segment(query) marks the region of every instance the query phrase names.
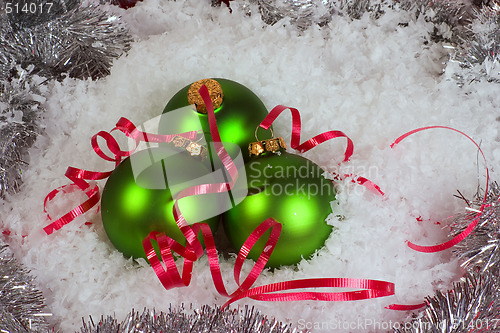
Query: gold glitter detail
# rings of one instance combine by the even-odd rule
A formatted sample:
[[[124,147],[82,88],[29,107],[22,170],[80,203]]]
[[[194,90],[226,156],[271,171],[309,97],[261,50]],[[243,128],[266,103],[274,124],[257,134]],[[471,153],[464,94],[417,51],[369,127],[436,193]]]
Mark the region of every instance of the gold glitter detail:
[[[274,153],[278,152],[281,148],[286,149],[287,148],[283,138],[279,137],[280,138],[273,138],[266,140],[254,142],[249,144],[249,151],[251,157],[253,155],[258,156],[267,151]]]
[[[185,138],[180,136],[176,136],[172,141],[175,147],[185,147],[187,144],[189,140]]]
[[[202,146],[200,155],[199,155],[201,158],[201,160],[204,160],[208,157],[208,153],[206,147]]]
[[[270,151],[274,153],[278,150],[279,150],[279,143],[277,139],[267,139],[269,140],[265,140],[265,147],[266,151]]]
[[[186,149],[192,156],[197,156],[201,155],[202,146],[199,144],[194,142],[190,142]]]
[[[188,152],[189,152],[191,156],[199,158],[204,161],[208,156],[207,148],[203,145],[180,136],[175,136],[173,140],[170,142],[177,148],[183,148]]]
[[[262,142],[255,142],[250,144],[249,143],[249,148],[250,156],[255,155],[257,156],[264,152],[264,148]]]
[[[188,91],[188,100],[189,104],[195,104],[198,112],[203,113],[207,113],[206,107],[202,98],[198,91],[203,84],[207,87],[214,109],[220,108],[223,100],[223,93],[222,89],[220,85],[216,80],[210,79],[203,79],[193,83],[190,87]]]
[[[286,150],[287,148],[287,146],[283,138],[284,137],[280,137],[278,138],[279,144],[282,148]]]

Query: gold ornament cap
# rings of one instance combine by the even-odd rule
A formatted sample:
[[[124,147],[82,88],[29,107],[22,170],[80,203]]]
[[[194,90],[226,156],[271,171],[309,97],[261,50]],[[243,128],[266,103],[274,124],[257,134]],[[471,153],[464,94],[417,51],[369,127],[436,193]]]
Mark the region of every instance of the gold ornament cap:
[[[274,138],[274,134],[271,128],[271,139],[259,140],[257,136],[257,131],[259,128],[258,126],[255,131],[255,136],[257,141],[250,143],[248,148],[249,150],[249,155],[252,156],[252,155],[259,156],[265,152],[269,152],[276,153],[282,149],[287,149],[286,143],[282,137]]]
[[[188,152],[189,152],[191,156],[201,159],[202,161],[206,159],[208,155],[207,148],[203,145],[199,144],[199,143],[186,138],[180,136],[176,136],[171,142],[176,148],[183,148]]]
[[[216,109],[220,107],[223,101],[223,93],[222,89],[220,85],[216,80],[212,79],[202,79],[191,84],[187,94],[189,104],[195,104],[198,112],[203,113],[207,113],[206,107],[202,97],[199,93],[199,90],[203,84],[207,87],[214,109]]]
[[[265,152],[269,152],[276,153],[282,149],[287,149],[286,143],[282,137],[278,137],[251,143],[249,145],[249,155],[252,156],[252,155],[259,156]]]

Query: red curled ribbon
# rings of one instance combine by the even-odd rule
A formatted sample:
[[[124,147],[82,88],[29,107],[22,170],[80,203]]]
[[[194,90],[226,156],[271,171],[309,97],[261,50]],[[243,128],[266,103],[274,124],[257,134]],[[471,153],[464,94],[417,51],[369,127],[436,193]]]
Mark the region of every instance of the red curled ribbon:
[[[481,154],[484,160],[486,169],[486,185],[484,198],[478,213],[473,218],[473,219],[464,231],[450,240],[444,243],[432,246],[423,246],[407,241],[408,247],[409,247],[416,251],[426,253],[433,253],[443,251],[452,247],[459,243],[471,234],[477,225],[482,214],[487,205],[486,205],[489,183],[489,172],[485,155],[479,145],[469,136],[463,132],[453,128],[445,126],[428,126],[413,130],[404,134],[399,137],[391,144],[391,148],[393,148],[402,141],[409,136],[422,131],[432,129],[444,129],[454,131],[464,136],[473,143]],[[393,304],[385,308],[392,310],[405,311],[418,309],[427,305],[427,303],[420,303],[422,304],[410,305]]]
[[[238,285],[238,289],[234,293],[229,294],[226,289],[223,281],[214,240],[210,227],[205,223],[198,223],[194,224],[190,227],[195,234],[201,231],[207,251],[207,255],[214,285],[219,294],[228,297],[233,298],[246,291],[252,286],[264,268],[267,261],[278,240],[281,230],[282,225],[270,218],[261,223],[252,233],[242,247],[237,258],[234,269],[234,273],[235,279]],[[182,252],[187,248],[194,246],[193,243],[188,243],[185,248],[174,248],[172,244],[179,245],[163,233],[153,232],[142,242],[149,261],[163,286],[167,289],[183,286],[189,286],[192,274],[192,264],[195,259],[186,257]],[[252,247],[262,236],[268,229],[272,229],[271,234],[266,243],[265,251],[264,251],[245,280],[240,284],[239,279],[243,263],[249,251]],[[182,276],[179,273],[172,254],[173,251],[184,257],[183,271]],[[160,249],[160,254],[166,269],[163,268],[156,254],[152,245],[151,240],[156,240]],[[225,305],[231,303],[230,299]]]
[[[343,160],[347,162],[352,155],[354,150],[354,146],[352,140],[347,135],[340,131],[328,131],[315,136],[301,144],[300,145],[301,125],[301,120],[299,111],[295,108],[287,107],[282,105],[278,105],[272,109],[268,115],[264,119],[259,126],[264,129],[268,130],[277,117],[285,110],[290,110],[292,115],[292,129],[291,142],[290,144],[291,148],[295,149],[302,153],[306,152],[324,142],[339,137],[345,137],[347,140],[347,145]]]
[[[452,239],[444,243],[432,246],[423,246],[417,245],[408,241],[408,246],[417,251],[427,253],[433,253],[442,251],[451,248],[466,238],[474,229],[477,225],[480,217],[483,211],[486,207],[486,203],[487,199],[489,182],[489,172],[485,155],[478,144],[469,136],[463,132],[453,128],[445,126],[429,126],[416,129],[404,134],[396,139],[391,145],[392,148],[411,135],[425,130],[434,129],[445,129],[454,131],[464,136],[474,144],[483,157],[486,169],[486,184],[485,193],[482,204],[478,212],[466,229]]]
[[[231,298],[222,306],[225,307],[240,299],[248,297],[258,300],[271,301],[293,301],[304,300],[345,301],[367,299],[394,295],[394,284],[389,282],[363,279],[335,278],[321,278],[287,281],[251,288],[264,268],[278,241],[282,229],[282,225],[270,217],[264,221],[252,232],[239,251],[234,268],[234,279],[239,287],[232,293],[228,293],[223,281],[214,240],[211,230],[207,224],[201,223],[196,223],[191,226],[187,225],[175,202],[173,212],[177,224],[187,240],[185,248],[163,233],[152,232],[144,239],[143,244],[148,259],[163,286],[167,289],[189,285],[192,274],[193,261],[199,258],[201,245],[196,236],[200,231],[204,241],[213,282],[215,287],[219,294]],[[229,191],[238,177],[238,173],[235,166],[220,140],[213,107],[207,88],[203,85],[199,91],[206,105],[210,129],[216,150],[218,156],[231,177],[231,181],[227,183],[199,185],[183,190],[177,200],[186,196]],[[348,148],[346,152],[346,160],[352,153],[353,147],[352,142],[346,135],[339,131],[335,131],[324,133],[300,145],[300,116],[297,109],[293,109],[294,119],[298,119],[299,123],[294,127],[293,142],[292,147],[299,147],[302,151],[306,151],[323,142],[332,138],[342,136],[348,138]],[[248,254],[256,243],[270,228],[271,232],[263,251],[252,269],[244,281],[240,284],[240,275],[243,264]],[[359,288],[363,290],[346,292],[307,292],[275,293],[281,291],[303,288]],[[184,260],[182,275],[178,271],[172,252],[178,253]],[[275,108],[265,120],[269,121],[267,129],[284,107],[280,110]],[[152,245],[152,240],[156,240],[160,249],[160,255],[165,267],[161,263]]]
[[[406,305],[396,304],[392,304],[384,308],[391,310],[400,311],[410,311],[417,310],[427,305],[427,303],[423,303],[412,305]]]
[[[240,294],[233,298],[224,305],[226,305],[245,297],[249,297],[256,300],[267,301],[293,301],[304,300],[327,301],[351,301],[368,299],[389,296],[395,293],[394,284],[383,281],[375,280],[344,278],[317,278],[315,279],[306,279],[287,281],[256,287]],[[277,291],[306,288],[358,288],[363,290],[344,292],[332,292],[328,293],[314,292],[282,293],[272,293]]]
[[[127,119],[122,117],[110,132],[101,131],[92,137],[91,144],[95,153],[105,160],[115,162],[115,167],[118,166],[122,159],[131,155],[137,147],[140,141],[149,142],[170,142],[176,135],[162,135],[147,133],[138,130],[134,124]],[[96,172],[72,167],[68,167],[65,176],[70,179],[73,183],[65,185],[55,189],[48,194],[44,201],[44,211],[47,215],[48,219],[52,221],[52,217],[47,213],[47,204],[60,192],[67,192],[67,188],[77,186],[90,198],[64,215],[42,229],[49,235],[72,221],[78,216],[83,214],[99,203],[100,199],[99,187],[96,183],[93,187],[86,180],[101,180],[110,176],[113,171],[101,172]],[[129,151],[121,150],[119,144],[111,134],[115,130],[121,131],[128,137],[134,139],[135,143],[135,147]],[[103,152],[99,145],[98,140],[99,137],[103,138],[106,142],[108,149],[115,155],[111,158]],[[177,135],[193,140],[196,138],[197,131],[192,131]]]
[[[301,120],[299,111],[297,109],[281,105],[278,105],[272,109],[268,115],[264,119],[259,126],[267,131],[280,114],[286,110],[290,110],[292,117],[292,130],[290,146],[302,153],[306,152],[315,147],[329,140],[337,138],[344,137],[347,139],[347,144],[343,162],[347,162],[353,154],[354,148],[353,142],[346,134],[341,131],[335,130],[331,130],[317,135],[301,144],[300,142],[301,128]],[[352,178],[352,182],[362,185],[371,191],[379,195],[384,195],[384,194],[378,185],[366,178],[350,174],[346,174],[342,177],[339,175],[335,175],[335,179]]]

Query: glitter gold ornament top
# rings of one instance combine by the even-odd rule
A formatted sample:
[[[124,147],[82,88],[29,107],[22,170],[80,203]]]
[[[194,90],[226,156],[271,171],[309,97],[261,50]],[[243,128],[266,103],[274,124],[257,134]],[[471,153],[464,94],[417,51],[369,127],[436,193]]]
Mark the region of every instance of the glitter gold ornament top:
[[[188,102],[191,104],[195,104],[198,112],[203,113],[207,113],[205,104],[199,92],[202,85],[205,85],[208,89],[211,100],[215,110],[221,106],[223,99],[223,92],[220,84],[216,80],[212,79],[202,79],[191,84],[187,94],[188,96]]]

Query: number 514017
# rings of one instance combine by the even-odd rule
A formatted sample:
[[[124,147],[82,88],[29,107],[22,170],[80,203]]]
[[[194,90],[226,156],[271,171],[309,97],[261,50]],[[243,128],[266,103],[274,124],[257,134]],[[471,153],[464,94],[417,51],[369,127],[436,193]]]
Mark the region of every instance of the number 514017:
[[[38,3],[34,2],[21,4],[19,3],[5,2],[5,12],[8,14],[12,13],[19,14],[23,13],[28,14],[38,14],[49,13],[54,3],[50,2],[42,3]]]

